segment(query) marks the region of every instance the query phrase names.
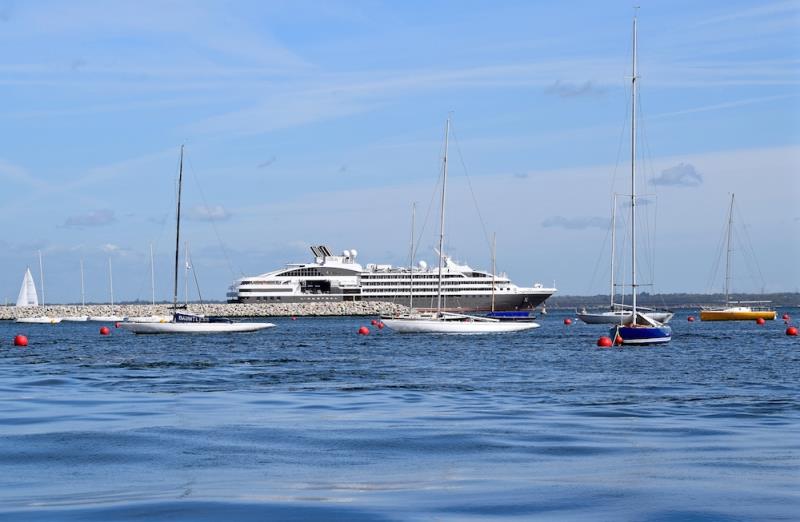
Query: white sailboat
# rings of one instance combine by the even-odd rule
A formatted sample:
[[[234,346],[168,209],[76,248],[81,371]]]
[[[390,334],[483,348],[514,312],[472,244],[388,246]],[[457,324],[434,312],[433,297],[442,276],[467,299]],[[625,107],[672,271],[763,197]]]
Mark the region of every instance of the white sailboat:
[[[637,307],[637,295],[638,291],[636,253],[636,206],[637,202],[636,189],[636,129],[637,61],[637,21],[635,16],[633,22],[632,74],[631,99],[632,103],[631,116],[631,184],[630,207],[631,245],[631,284],[632,304],[631,308],[632,320],[629,324],[618,325],[610,330],[612,339],[620,338],[623,345],[633,345],[662,344],[670,341],[672,333],[671,327],[643,314],[640,307]]]
[[[502,322],[497,319],[488,317],[442,312],[442,283],[444,271],[444,225],[446,194],[447,170],[447,161],[450,121],[448,116],[445,132],[445,143],[443,163],[442,189],[440,211],[440,223],[439,244],[438,248],[439,264],[437,288],[437,309],[435,313],[421,313],[412,309],[411,313],[381,318],[383,323],[391,329],[399,333],[473,334],[506,333],[528,330],[539,327],[539,324],[532,322]]]
[[[117,314],[114,314],[114,302],[113,279],[113,275],[111,259],[109,256],[108,261],[109,282],[110,304],[110,309],[111,313],[107,315],[103,315],[89,316],[88,320],[95,322],[118,322],[126,320],[125,316]]]
[[[610,306],[604,310],[589,311],[584,307],[576,311],[577,317],[586,324],[630,324],[633,320],[633,314],[632,307],[615,301],[616,294],[615,271],[617,194],[613,194],[611,225],[611,251],[610,282]],[[668,310],[658,310],[651,308],[640,307],[641,313],[649,318],[662,323],[668,323],[675,314]]]
[[[235,322],[229,319],[193,314],[178,311],[178,272],[180,237],[181,198],[184,147],[181,145],[180,161],[177,194],[176,221],[176,234],[174,276],[173,311],[169,322],[138,322],[126,321],[119,325],[125,329],[137,334],[202,334],[252,332],[276,326],[272,323],[260,322]]]
[[[45,302],[44,286],[43,265],[41,251],[38,252],[40,272],[40,280],[42,292],[42,301],[40,306],[34,282],[29,268],[27,268],[23,278],[22,286],[18,295],[16,306],[21,308],[34,306],[44,308]],[[18,317],[14,320],[18,323],[45,324],[56,324],[61,322],[63,318],[40,315],[42,316],[24,317]]]

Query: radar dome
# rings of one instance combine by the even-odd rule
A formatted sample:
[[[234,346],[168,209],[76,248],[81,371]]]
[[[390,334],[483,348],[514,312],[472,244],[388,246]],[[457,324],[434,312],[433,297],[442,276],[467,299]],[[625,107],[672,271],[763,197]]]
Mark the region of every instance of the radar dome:
[[[349,250],[345,250],[343,251],[343,255],[345,258],[349,258],[351,253],[350,252]]]
[[[358,253],[356,249],[351,249],[350,253],[353,258],[357,257]]]
[[[428,265],[427,265],[426,261],[422,260],[418,262],[418,264],[421,269],[426,269]]]

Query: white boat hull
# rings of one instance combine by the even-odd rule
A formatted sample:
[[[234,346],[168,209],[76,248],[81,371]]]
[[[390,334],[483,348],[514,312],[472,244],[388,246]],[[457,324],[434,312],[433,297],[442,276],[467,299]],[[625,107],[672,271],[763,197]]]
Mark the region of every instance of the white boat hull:
[[[57,324],[61,322],[63,318],[57,317],[49,317],[43,316],[41,317],[32,317],[18,318],[14,321],[18,323],[41,324]]]
[[[68,322],[84,322],[88,321],[89,317],[85,315],[83,316],[74,316],[62,317],[63,321]]]
[[[98,322],[118,322],[125,321],[127,317],[114,315],[110,315],[108,316],[89,316],[87,321]]]
[[[271,323],[241,322],[162,322],[121,322],[120,327],[137,334],[202,334],[225,333],[237,333],[252,332],[276,326]]]
[[[398,333],[431,333],[454,334],[475,334],[508,333],[523,331],[538,328],[540,324],[533,322],[472,321],[468,319],[459,321],[451,320],[423,319],[383,319],[382,322],[388,327]]]
[[[580,312],[576,314],[580,320],[587,324],[620,324],[627,325],[632,322],[632,311],[624,311],[622,312]],[[671,312],[646,312],[642,314],[662,324],[668,323],[672,318],[674,314]]]

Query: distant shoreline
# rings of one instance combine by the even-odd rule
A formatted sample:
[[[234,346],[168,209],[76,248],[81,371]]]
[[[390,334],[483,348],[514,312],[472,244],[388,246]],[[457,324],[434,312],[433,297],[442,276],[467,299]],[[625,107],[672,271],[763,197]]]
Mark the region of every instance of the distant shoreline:
[[[637,296],[637,303],[643,306],[652,306],[684,309],[725,303],[725,296],[721,294],[700,294],[678,293],[652,294],[642,293]],[[556,295],[549,298],[546,302],[548,308],[559,309],[575,308],[581,306],[593,307],[600,306],[607,306],[610,300],[608,295],[599,294],[591,296]],[[769,301],[772,307],[800,307],[800,293],[794,292],[783,292],[781,293],[759,294],[732,294],[730,297],[732,301]],[[630,304],[630,296],[625,296],[623,303]]]

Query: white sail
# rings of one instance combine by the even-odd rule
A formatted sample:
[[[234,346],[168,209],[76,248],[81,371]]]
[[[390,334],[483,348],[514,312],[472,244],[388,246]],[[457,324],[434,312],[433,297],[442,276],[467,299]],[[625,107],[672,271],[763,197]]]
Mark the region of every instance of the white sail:
[[[39,306],[38,298],[33,278],[29,268],[27,268],[25,273],[18,297],[16,303],[17,307]]]

